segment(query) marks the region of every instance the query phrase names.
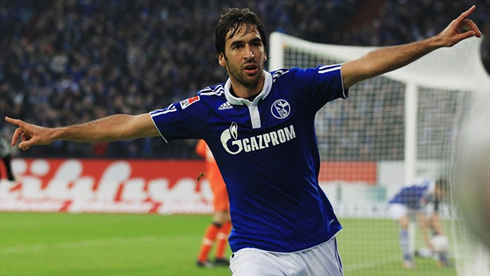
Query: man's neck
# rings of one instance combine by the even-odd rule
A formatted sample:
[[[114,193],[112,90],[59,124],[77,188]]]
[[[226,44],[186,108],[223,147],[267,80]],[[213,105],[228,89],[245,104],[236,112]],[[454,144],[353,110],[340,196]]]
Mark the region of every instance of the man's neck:
[[[254,93],[250,93],[253,95],[249,96],[243,97],[237,95],[234,91],[233,87],[230,88],[230,93],[235,97],[240,98],[247,99],[251,101],[253,101],[260,92],[261,91]]]
[[[230,93],[234,96],[239,98],[248,99],[252,99],[256,97],[262,90],[264,85],[264,78],[262,78],[258,84],[254,88],[246,87],[240,84],[237,84],[235,81],[231,80],[231,82]]]

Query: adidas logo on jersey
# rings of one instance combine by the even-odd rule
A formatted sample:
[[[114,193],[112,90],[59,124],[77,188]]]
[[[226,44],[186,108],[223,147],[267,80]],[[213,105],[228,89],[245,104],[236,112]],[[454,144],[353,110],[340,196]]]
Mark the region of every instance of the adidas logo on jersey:
[[[224,102],[226,103],[221,104],[218,109],[219,110],[224,110],[231,109],[234,107],[228,102]]]

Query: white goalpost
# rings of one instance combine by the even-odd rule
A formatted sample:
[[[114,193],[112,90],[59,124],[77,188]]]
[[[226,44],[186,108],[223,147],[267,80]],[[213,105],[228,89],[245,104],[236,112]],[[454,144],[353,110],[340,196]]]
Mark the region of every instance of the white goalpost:
[[[424,57],[405,67],[386,74],[383,77],[404,83],[406,86],[404,95],[405,99],[404,109],[405,107],[404,182],[410,182],[417,178],[417,125],[418,91],[425,88],[449,91],[477,92],[483,94],[488,92],[488,77],[482,65],[479,50],[481,39],[470,39],[450,48],[438,50]],[[318,61],[326,61],[338,63],[357,58],[376,48],[374,47],[362,47],[319,44],[306,41],[280,33],[271,33],[269,59],[269,69],[273,70],[281,68],[315,66],[319,65]]]
[[[349,89],[348,101],[338,100],[328,104],[317,113],[316,128],[322,166],[320,173],[320,181],[340,217],[373,218],[385,219],[387,202],[400,187],[419,178],[430,178],[445,177],[450,180],[450,186],[463,185],[452,180],[453,161],[456,145],[465,122],[480,110],[490,108],[490,79],[481,62],[480,47],[482,39],[473,38],[464,41],[450,48],[439,49],[402,68],[355,85]],[[341,63],[359,57],[376,48],[320,44],[275,32],[270,35],[269,70],[296,67],[304,68],[327,64]],[[452,195],[444,207],[441,214],[452,234],[452,254],[456,261],[459,275],[473,275],[475,271],[490,273],[489,265],[482,260],[478,266],[467,261],[475,250],[471,246],[458,214],[458,207]],[[489,125],[481,127],[489,129]]]

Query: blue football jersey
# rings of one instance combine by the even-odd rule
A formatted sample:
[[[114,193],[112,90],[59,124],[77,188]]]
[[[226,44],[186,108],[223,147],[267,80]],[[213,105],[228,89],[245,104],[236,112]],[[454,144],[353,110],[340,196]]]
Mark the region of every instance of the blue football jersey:
[[[429,203],[433,203],[434,200],[432,190],[435,182],[428,180],[418,180],[411,185],[403,187],[389,202],[391,204],[395,203],[400,204],[406,205],[408,209],[419,210],[425,207]]]
[[[329,101],[339,98],[347,98],[347,90],[344,90],[341,74],[341,64],[304,69],[296,68],[266,72],[263,90],[253,99],[236,98],[230,91],[231,83],[229,79],[226,83],[206,88],[198,92],[197,96],[172,104],[166,108],[149,112],[162,137],[167,141],[182,138],[204,139],[212,151],[225,181],[228,190],[233,228],[229,240],[233,253],[243,248],[255,248],[279,252],[292,252],[305,249],[329,240],[342,228],[334,213],[332,206],[318,182],[320,159],[315,135],[314,122],[316,112]]]

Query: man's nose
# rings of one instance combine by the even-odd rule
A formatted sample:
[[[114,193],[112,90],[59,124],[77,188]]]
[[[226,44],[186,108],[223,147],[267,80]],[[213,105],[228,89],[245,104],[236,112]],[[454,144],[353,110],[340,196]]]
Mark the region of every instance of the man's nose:
[[[250,46],[246,45],[248,46],[245,46],[245,52],[244,59],[250,59],[255,57],[255,56]]]

